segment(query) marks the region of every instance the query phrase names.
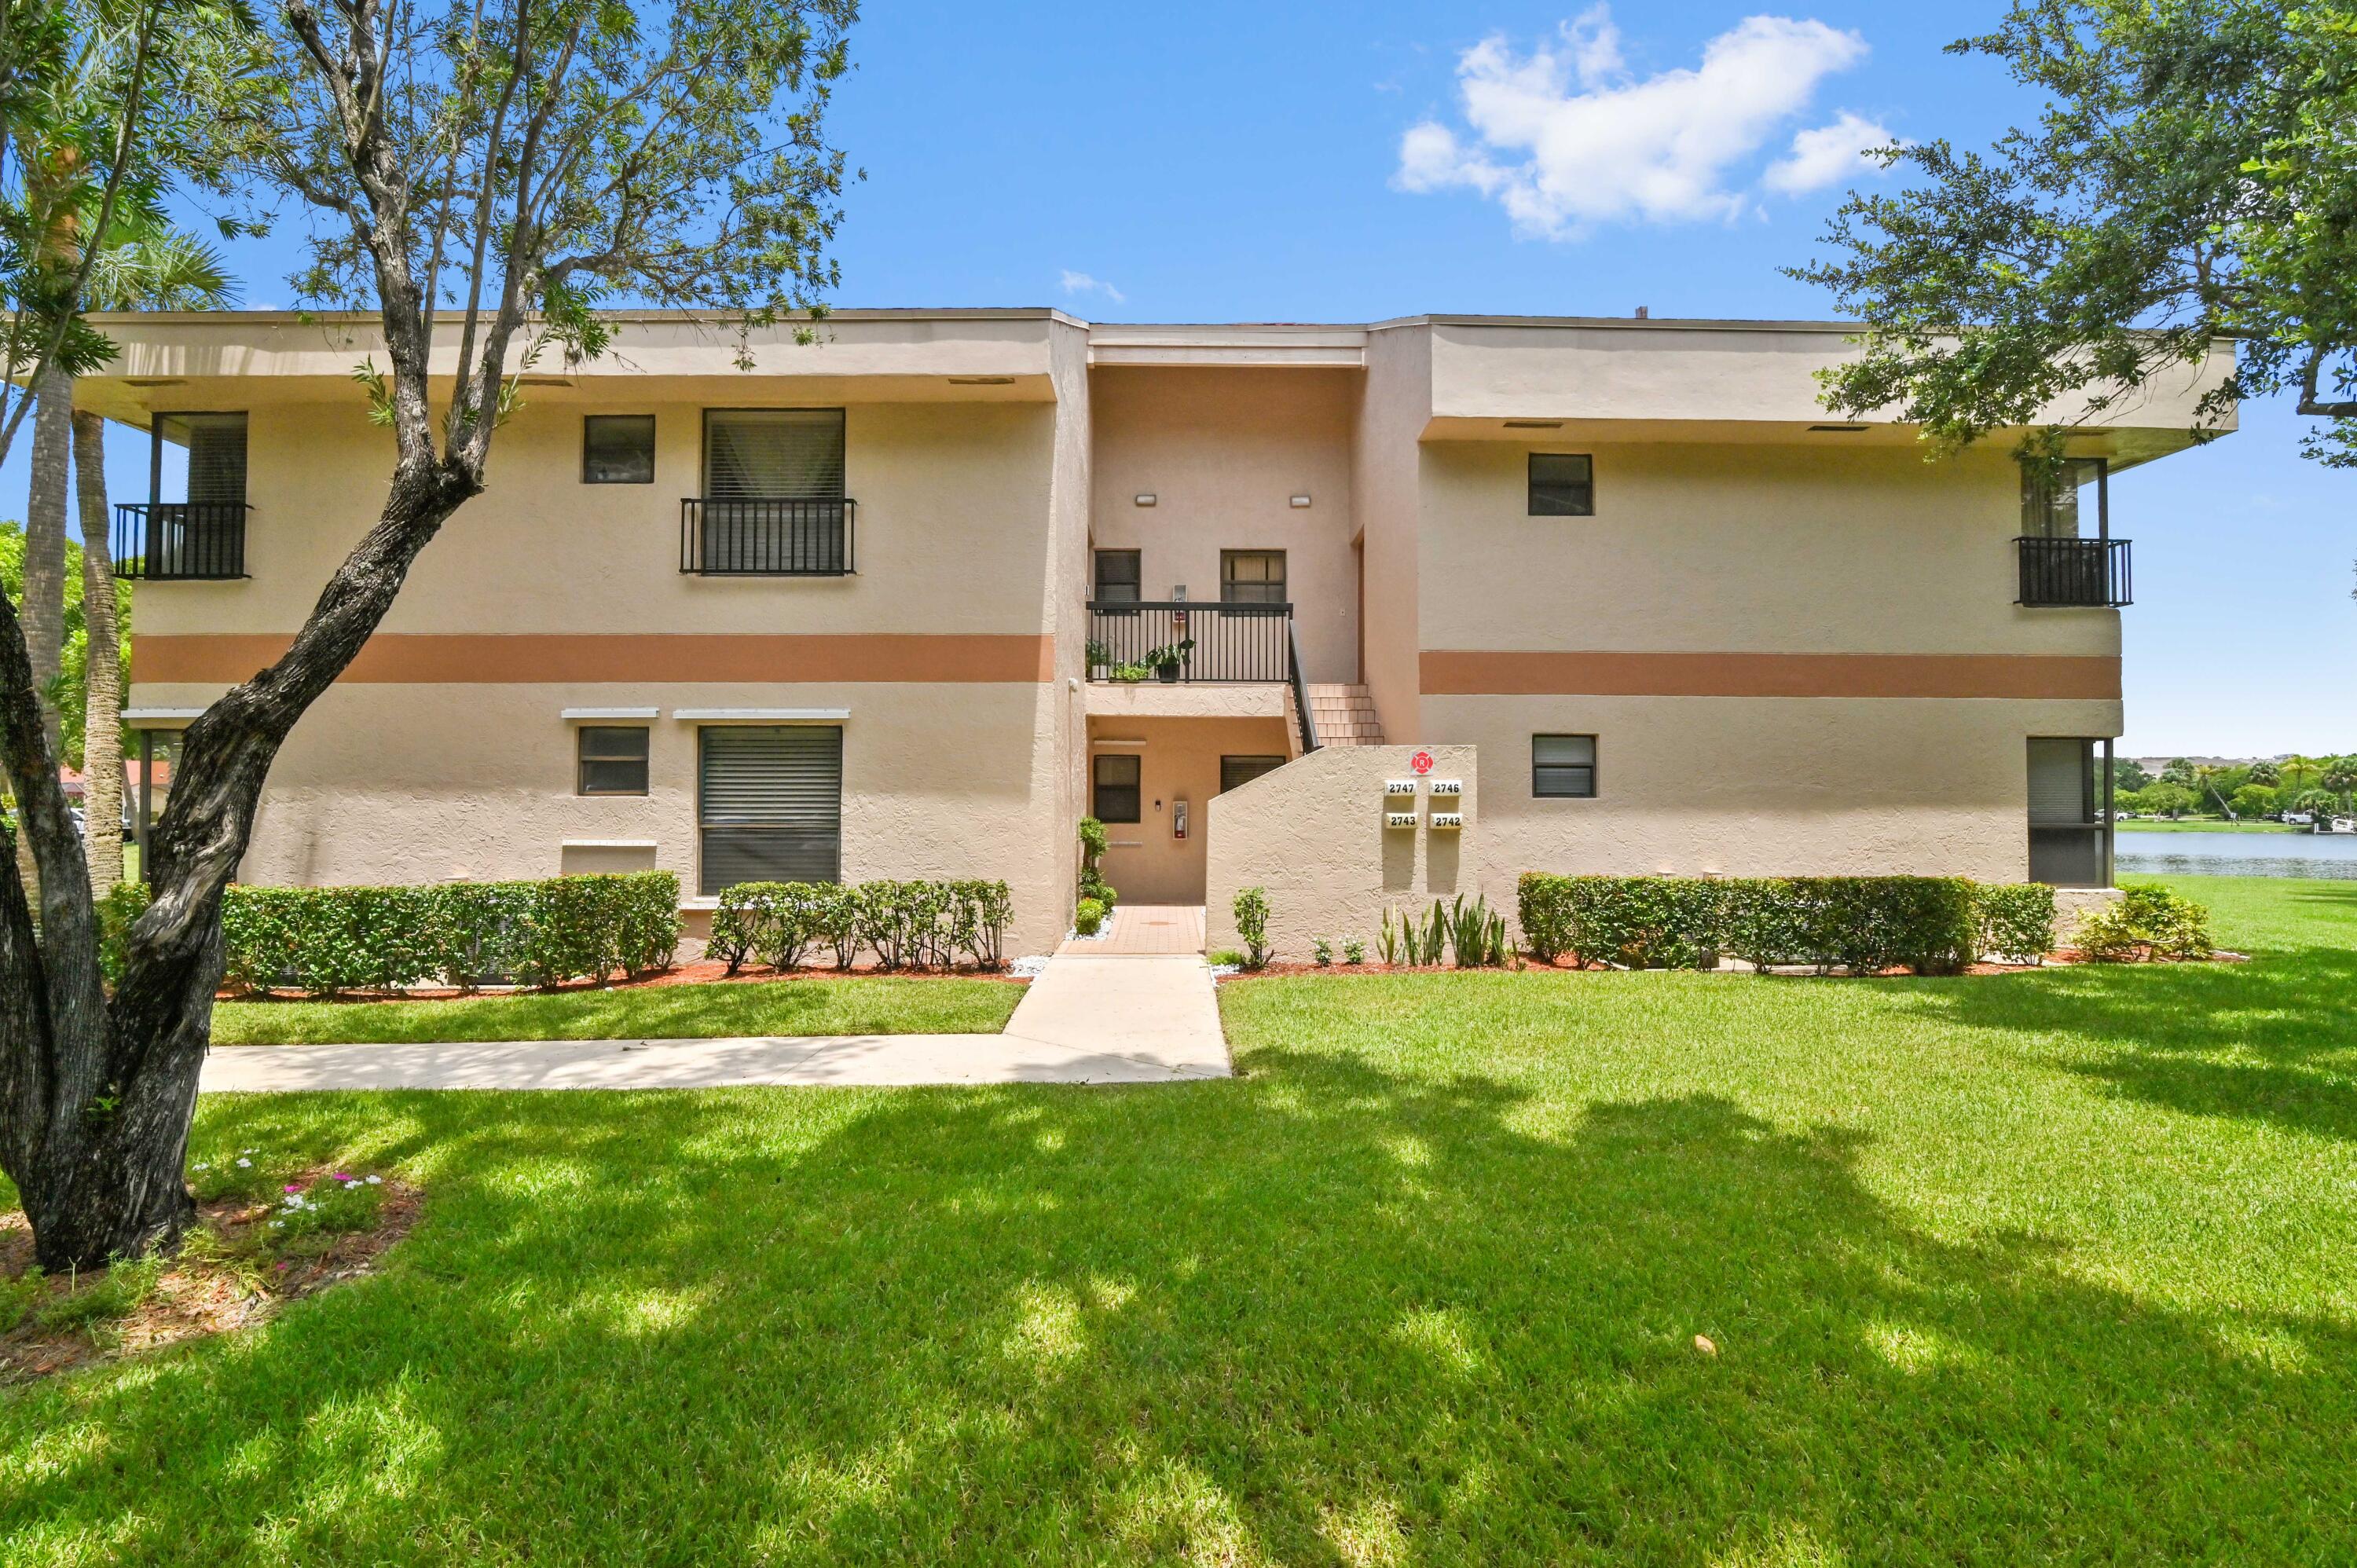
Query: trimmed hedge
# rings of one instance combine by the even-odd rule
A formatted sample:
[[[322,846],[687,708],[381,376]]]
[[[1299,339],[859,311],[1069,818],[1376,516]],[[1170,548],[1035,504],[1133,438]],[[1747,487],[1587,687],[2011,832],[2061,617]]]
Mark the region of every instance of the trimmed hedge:
[[[981,969],[1000,967],[1005,929],[1011,918],[1011,892],[1004,881],[877,881],[851,886],[800,883],[748,883],[723,889],[706,955],[723,961],[733,974],[750,958],[774,968],[790,969],[823,950],[838,969],[849,969],[862,950],[873,950],[882,969],[950,968],[962,953]]]
[[[465,990],[497,981],[538,986],[669,968],[680,934],[677,877],[666,871],[512,882],[400,886],[267,887],[234,886],[224,892],[222,918],[226,981],[245,991],[295,988],[323,997],[351,990],[389,990],[436,983]]]
[[[1963,878],[1903,876],[1732,878],[1567,876],[1529,872],[1519,880],[1519,914],[1525,944],[1544,962],[1566,955],[1583,965],[1602,962],[1634,968],[1713,968],[1724,952],[1765,969],[1797,965],[1871,974],[1898,966],[1921,974],[1958,973],[1983,951],[2041,954],[2052,945],[2052,889],[2040,887],[1981,886]]]

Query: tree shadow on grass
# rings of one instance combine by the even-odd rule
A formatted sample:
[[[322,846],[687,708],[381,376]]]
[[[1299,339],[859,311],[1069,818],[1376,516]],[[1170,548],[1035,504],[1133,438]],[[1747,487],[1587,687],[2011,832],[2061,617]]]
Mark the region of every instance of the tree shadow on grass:
[[[358,1562],[1377,1561],[1826,1558],[1851,1562],[2335,1558],[2352,1546],[2344,1441],[2357,1404],[2349,1326],[2320,1318],[2169,1313],[2086,1282],[2029,1238],[1953,1246],[1914,1230],[1855,1175],[1858,1133],[1780,1131],[1706,1094],[1592,1106],[1559,1138],[1518,1130],[1524,1095],[1489,1079],[1392,1074],[1354,1057],[1261,1049],[1244,1080],[1148,1090],[289,1097],[206,1105],[209,1137],[407,1162],[433,1184],[429,1211],[387,1275],[302,1305],[264,1333],[22,1395],[0,1413],[0,1523],[11,1554]]]
[[[2309,945],[2261,953],[2246,964],[2085,965],[1986,981],[1927,983],[1910,990],[1909,1003],[1959,1026],[2048,1037],[2038,1042],[2059,1066],[2136,1098],[2192,1115],[2255,1119],[2301,1132],[2357,1140],[2357,950]],[[2301,901],[2357,904],[2357,886],[2348,892],[2305,893]]]

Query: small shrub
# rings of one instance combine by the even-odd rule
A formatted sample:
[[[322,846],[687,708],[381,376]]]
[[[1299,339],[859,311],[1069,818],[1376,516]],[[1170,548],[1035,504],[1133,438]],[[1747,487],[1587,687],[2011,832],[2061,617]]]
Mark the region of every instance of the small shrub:
[[[1077,890],[1078,896],[1093,898],[1110,908],[1117,902],[1117,891],[1102,876],[1098,863],[1108,847],[1109,840],[1103,822],[1092,816],[1084,816],[1079,822],[1078,833],[1082,854]]]
[[[1365,958],[1365,945],[1362,940],[1353,937],[1345,940],[1342,950],[1344,961],[1352,966],[1363,964]]]
[[[1082,897],[1076,904],[1074,918],[1074,929],[1077,934],[1084,937],[1094,936],[1103,926],[1107,911],[1104,905],[1093,898]]]
[[[2208,909],[2159,886],[2144,886],[2126,890],[2119,900],[2088,912],[2079,922],[2074,942],[2086,957],[2100,961],[2150,961],[2208,958],[2214,950],[2208,929]]]
[[[1503,917],[1491,913],[1484,897],[1477,896],[1470,903],[1459,893],[1443,915],[1443,907],[1437,900],[1431,914],[1444,932],[1449,946],[1451,964],[1459,968],[1502,965],[1506,958],[1506,928]]]
[[[1267,940],[1267,924],[1270,909],[1265,890],[1258,886],[1240,890],[1232,901],[1232,911],[1238,934],[1246,945],[1246,968],[1256,970],[1265,967],[1272,954]]]
[[[1207,961],[1211,966],[1242,968],[1246,967],[1246,955],[1239,950],[1215,950],[1209,954]]]
[[[1378,937],[1378,948],[1383,962],[1388,966],[1396,965],[1406,946],[1406,933],[1404,920],[1395,923],[1394,911],[1387,907],[1382,913]]]
[[[1982,955],[2038,965],[2053,947],[2056,912],[2054,889],[2050,886],[2034,883],[2017,885],[1984,885],[1974,889],[1978,950]]]
[[[1331,942],[1324,937],[1313,939],[1312,956],[1314,964],[1319,967],[1330,966],[1333,957],[1333,948]]]

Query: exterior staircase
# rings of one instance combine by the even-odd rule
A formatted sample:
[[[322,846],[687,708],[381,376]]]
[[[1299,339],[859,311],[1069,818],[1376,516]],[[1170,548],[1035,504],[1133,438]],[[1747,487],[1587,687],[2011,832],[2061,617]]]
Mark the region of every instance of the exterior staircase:
[[[1308,687],[1309,702],[1317,737],[1321,746],[1335,746],[1383,745],[1385,740],[1374,708],[1364,684],[1311,683]]]

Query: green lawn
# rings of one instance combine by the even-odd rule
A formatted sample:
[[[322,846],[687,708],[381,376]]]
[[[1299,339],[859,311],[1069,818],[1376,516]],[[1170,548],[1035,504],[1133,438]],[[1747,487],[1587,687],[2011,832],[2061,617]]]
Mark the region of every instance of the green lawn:
[[[2283,833],[2302,831],[2290,824],[2270,821],[2240,821],[2231,823],[2220,817],[2191,817],[2173,821],[2163,819],[2141,819],[2119,822],[2115,825],[2119,832],[2211,832]]]
[[[996,980],[857,975],[850,978],[726,983],[476,997],[446,1001],[342,1003],[278,1002],[225,1003],[215,1006],[213,1037],[215,1045],[693,1037],[739,1036],[999,1032],[1022,995],[1021,986]]]
[[[2357,1559],[2357,883],[2177,882],[2217,905],[2222,941],[2261,954],[2250,965],[2052,972],[1964,980],[1826,981],[1652,973],[1271,979],[1222,991],[1242,1079],[1155,1088],[287,1096],[205,1102],[197,1153],[399,1169],[428,1189],[425,1215],[382,1274],[295,1306],[264,1330],[0,1398],[0,1561],[420,1563],[1069,1562],[2332,1563]]]

